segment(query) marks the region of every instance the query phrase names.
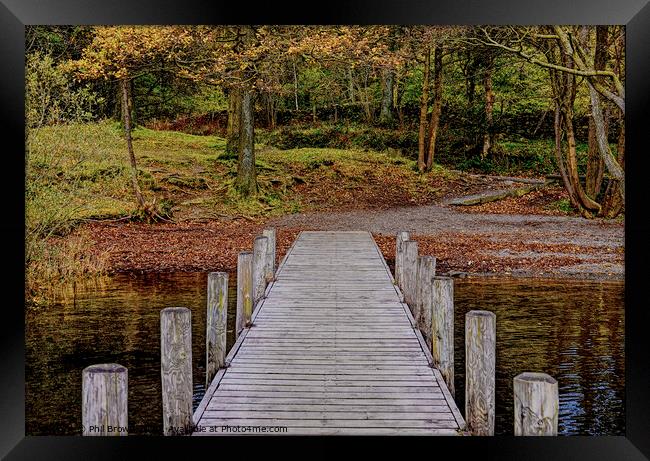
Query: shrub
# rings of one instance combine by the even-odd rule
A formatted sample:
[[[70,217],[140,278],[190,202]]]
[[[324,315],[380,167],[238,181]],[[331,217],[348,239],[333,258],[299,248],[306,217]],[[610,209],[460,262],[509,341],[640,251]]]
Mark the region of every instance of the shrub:
[[[94,108],[104,101],[91,90],[89,85],[76,87],[61,68],[54,64],[53,58],[49,55],[36,52],[26,56],[25,82],[26,94],[25,104],[26,110],[26,123],[29,128],[60,123],[76,121],[88,121],[93,119]]]
[[[260,140],[277,148],[285,150],[299,148],[326,148],[347,149],[354,148],[378,151],[383,151],[389,148],[410,152],[417,149],[417,132],[411,131],[402,131],[369,127],[347,127],[341,124],[323,125],[316,127],[286,126],[260,136]]]

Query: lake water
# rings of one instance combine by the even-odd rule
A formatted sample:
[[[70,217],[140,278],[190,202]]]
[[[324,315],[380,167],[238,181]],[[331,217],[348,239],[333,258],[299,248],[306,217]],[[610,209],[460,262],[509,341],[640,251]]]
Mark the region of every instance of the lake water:
[[[523,371],[545,372],[558,379],[560,404],[559,431],[561,435],[624,435],[624,282],[603,282],[539,279],[489,278],[455,279],[455,369],[456,401],[464,414],[464,315],[468,310],[481,309],[495,312],[497,320],[496,399],[496,434],[512,434],[512,378]],[[182,305],[192,310],[194,406],[199,404],[205,389],[205,314],[207,273],[178,273],[146,275],[118,275],[100,286],[78,288],[74,296],[64,302],[26,310],[26,435],[81,434],[81,378],[83,368],[91,364],[115,362],[127,367],[129,375],[129,430],[131,434],[162,434],[162,406],[160,376],[160,309]],[[234,343],[234,274],[231,274],[228,349]]]

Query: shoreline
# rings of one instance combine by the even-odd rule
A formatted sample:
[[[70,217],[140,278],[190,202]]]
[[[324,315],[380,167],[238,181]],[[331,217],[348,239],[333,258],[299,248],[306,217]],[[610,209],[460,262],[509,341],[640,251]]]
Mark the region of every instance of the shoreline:
[[[520,271],[509,273],[487,272],[470,272],[451,271],[438,273],[436,275],[454,278],[454,279],[491,278],[516,279],[557,280],[591,281],[598,282],[625,282],[625,276],[620,274],[604,275],[600,273],[578,273],[574,274],[566,273],[540,273]],[[190,266],[190,267],[171,270],[147,269],[129,269],[109,271],[104,275],[108,277],[136,275],[137,276],[147,276],[159,274],[167,275],[180,273],[189,274],[216,272],[226,272],[230,274],[236,274],[236,268],[224,268],[218,267],[206,269],[195,268]],[[389,265],[392,274],[394,270],[393,261],[391,260]]]
[[[389,266],[393,264],[397,229],[409,231],[412,239],[418,241],[420,255],[434,255],[437,259],[437,272],[442,275],[484,277],[549,278],[612,281],[624,281],[624,230],[622,224],[593,221],[570,217],[562,218],[537,215],[508,215],[459,212],[438,206],[423,206],[361,211],[301,213],[256,221],[241,219],[196,221],[156,224],[130,223],[90,223],[81,229],[91,241],[94,253],[108,255],[107,275],[126,273],[155,273],[225,271],[236,271],[238,252],[251,250],[254,237],[267,227],[275,227],[277,231],[277,261],[281,260],[299,232],[305,230],[366,230],[371,232]]]

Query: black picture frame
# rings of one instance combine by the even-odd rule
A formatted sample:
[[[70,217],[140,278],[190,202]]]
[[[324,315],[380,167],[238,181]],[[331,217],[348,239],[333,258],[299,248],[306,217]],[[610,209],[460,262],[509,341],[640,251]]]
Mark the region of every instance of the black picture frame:
[[[350,24],[626,24],[627,76],[626,155],[625,277],[626,435],[619,437],[584,437],[520,438],[511,437],[405,438],[379,439],[366,444],[375,448],[397,444],[409,447],[406,456],[438,456],[433,450],[444,450],[450,456],[480,456],[485,459],[579,459],[602,460],[619,459],[638,460],[650,458],[650,406],[647,401],[650,387],[648,326],[650,322],[646,300],[646,266],[650,226],[645,223],[645,178],[649,169],[647,132],[650,101],[650,6],[646,0],[580,0],[569,3],[563,0],[535,1],[500,0],[487,2],[478,0],[409,1],[368,0],[355,2],[329,1],[311,5],[310,11],[299,5],[282,7],[275,2],[232,2],[228,4],[198,0],[173,1],[93,0],[64,0],[45,2],[36,0],[1,0],[0,5],[0,44],[2,69],[0,91],[4,162],[9,162],[0,181],[2,194],[1,240],[3,244],[3,307],[1,315],[0,422],[0,454],[10,459],[120,459],[145,449],[148,458],[156,456],[202,456],[196,448],[212,450],[214,455],[224,456],[226,446],[248,453],[257,449],[267,454],[283,456],[287,451],[274,451],[275,444],[288,438],[267,438],[261,443],[205,438],[124,437],[116,439],[93,437],[25,437],[25,338],[24,297],[24,225],[24,160],[17,153],[24,150],[24,25],[36,24]],[[315,452],[302,451],[304,457]],[[289,445],[296,446],[294,437]]]

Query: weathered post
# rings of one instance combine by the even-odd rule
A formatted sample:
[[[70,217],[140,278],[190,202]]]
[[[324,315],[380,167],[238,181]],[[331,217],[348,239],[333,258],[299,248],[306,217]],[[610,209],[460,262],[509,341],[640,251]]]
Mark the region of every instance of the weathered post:
[[[454,284],[452,277],[444,277],[434,276],[431,280],[431,323],[432,327],[430,335],[432,355],[435,365],[440,371],[452,396],[455,396],[454,375]]]
[[[191,313],[189,309],[182,307],[172,307],[161,310],[161,369],[163,416],[163,435],[187,435],[191,433],[193,424],[192,405],[193,388],[192,383]]]
[[[266,237],[260,236],[255,238],[253,250],[253,273],[252,271],[253,279],[253,308],[263,296],[266,288],[266,266],[268,246],[268,238]]]
[[[237,338],[242,330],[251,320],[253,304],[253,252],[240,252],[238,256],[237,275],[237,301],[236,310],[235,337]]]
[[[90,365],[82,371],[82,436],[102,436],[111,435],[124,436],[128,435],[128,369],[116,363]]]
[[[468,428],[473,435],[479,435],[483,436],[494,435],[495,419],[495,367],[496,345],[496,317],[494,313],[487,311],[472,310],[466,314],[465,325],[466,382],[465,391],[465,415]]]
[[[409,306],[413,312],[415,301],[415,292],[417,276],[418,245],[416,241],[408,240],[403,242],[402,247],[403,251],[402,258],[402,270],[403,285],[401,288],[404,295],[404,300]]]
[[[395,280],[400,288],[401,290],[403,287],[402,269],[403,265],[403,243],[409,239],[409,232],[402,231],[397,234],[396,243],[395,263],[394,276]]]
[[[430,348],[431,346],[431,319],[432,300],[431,293],[432,279],[435,275],[436,262],[436,258],[432,256],[418,256],[418,262],[416,288],[416,296],[413,316],[418,327],[423,334]]]
[[[276,231],[273,227],[272,229],[264,229],[262,235],[268,238],[268,243],[266,265],[266,284],[270,283],[273,279],[275,274],[276,243]]]
[[[227,315],[228,301],[228,274],[224,272],[212,272],[208,274],[207,293],[206,336],[206,390],[219,369],[224,366],[226,354]]]
[[[559,398],[557,381],[546,373],[540,373],[524,372],[514,378],[514,436],[556,436],[558,431]]]

